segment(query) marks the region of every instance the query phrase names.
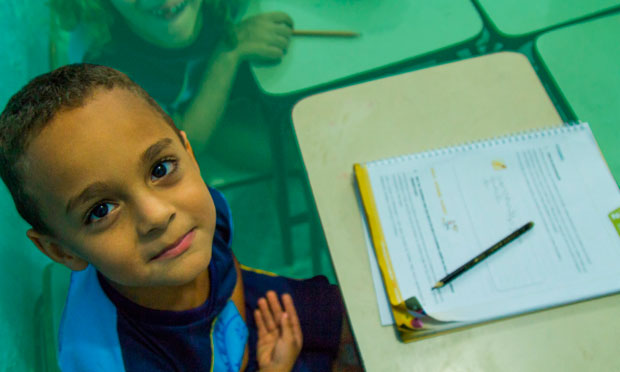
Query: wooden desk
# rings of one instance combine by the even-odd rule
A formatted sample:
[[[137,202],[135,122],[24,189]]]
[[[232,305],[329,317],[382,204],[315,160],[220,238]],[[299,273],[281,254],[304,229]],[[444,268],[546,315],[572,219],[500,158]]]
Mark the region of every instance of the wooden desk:
[[[497,32],[506,37],[521,37],[559,25],[578,20],[620,6],[620,0],[492,0],[476,0],[481,9]]]
[[[543,34],[536,42],[537,54],[556,86],[575,116],[584,121],[588,121],[617,183],[620,183],[620,37],[620,13]]]
[[[352,163],[407,153],[559,123],[560,118],[526,58],[516,53],[499,53],[431,68],[311,96],[299,102],[293,110],[293,122],[345,302],[364,364],[368,371],[604,371],[620,369],[620,356],[617,351],[617,335],[620,330],[620,295],[498,321],[408,344],[399,343],[392,327],[381,327],[370,272],[360,212],[353,185]]]
[[[244,16],[271,11],[284,11],[294,19],[296,29],[313,30],[351,30],[361,33],[361,37],[353,39],[306,37],[294,37],[287,53],[280,64],[268,66],[253,66],[253,71],[260,87],[267,94],[282,95],[295,93],[398,63],[451,47],[475,38],[482,30],[481,18],[469,0],[403,0],[395,1],[299,0],[252,0]]]

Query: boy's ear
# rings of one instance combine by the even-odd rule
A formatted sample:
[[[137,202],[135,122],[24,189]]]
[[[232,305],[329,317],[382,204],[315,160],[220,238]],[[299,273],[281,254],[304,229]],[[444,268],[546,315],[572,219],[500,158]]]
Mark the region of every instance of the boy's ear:
[[[28,237],[40,251],[54,261],[64,265],[70,269],[75,271],[79,271],[84,269],[88,266],[88,262],[68,252],[55,242],[55,240],[49,236],[41,233],[33,229],[29,229],[26,233]]]
[[[186,132],[181,130],[180,133],[183,139],[184,145],[186,149],[190,154],[195,163],[197,164],[197,161],[193,150],[187,137]]]

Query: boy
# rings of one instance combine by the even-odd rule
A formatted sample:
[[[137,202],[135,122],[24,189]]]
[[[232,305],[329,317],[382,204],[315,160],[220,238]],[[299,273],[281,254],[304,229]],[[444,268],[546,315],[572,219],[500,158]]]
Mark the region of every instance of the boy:
[[[63,370],[158,371],[220,371],[259,370],[270,371],[307,370],[329,370],[340,341],[342,309],[337,289],[320,277],[299,281],[242,270],[231,252],[232,222],[224,196],[204,184],[185,133],[178,130],[170,118],[145,91],[120,72],[103,66],[82,64],[67,66],[37,77],[11,98],[0,118],[0,171],[20,214],[33,227],[26,233],[39,250],[54,260],[74,270],[59,335],[59,362]]]

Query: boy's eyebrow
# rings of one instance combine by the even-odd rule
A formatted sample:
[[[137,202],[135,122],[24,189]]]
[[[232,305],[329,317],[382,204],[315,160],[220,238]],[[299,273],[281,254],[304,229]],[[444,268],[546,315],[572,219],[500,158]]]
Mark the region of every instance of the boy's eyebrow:
[[[163,138],[158,141],[147,148],[147,150],[142,154],[141,158],[142,164],[146,163],[147,164],[152,162],[157,156],[161,152],[167,147],[171,145],[174,141],[170,138]]]
[[[108,186],[102,182],[94,182],[89,185],[78,195],[70,199],[67,204],[66,211],[67,214],[78,205],[90,199],[95,195],[102,193],[108,190]]]
[[[89,200],[94,196],[106,192],[109,188],[104,182],[94,182],[86,187],[80,194],[74,197],[70,198],[67,204],[66,211],[67,214],[78,205]],[[151,162],[167,147],[173,143],[172,138],[163,138],[158,141],[147,148],[141,156],[141,161],[143,164],[147,164]]]

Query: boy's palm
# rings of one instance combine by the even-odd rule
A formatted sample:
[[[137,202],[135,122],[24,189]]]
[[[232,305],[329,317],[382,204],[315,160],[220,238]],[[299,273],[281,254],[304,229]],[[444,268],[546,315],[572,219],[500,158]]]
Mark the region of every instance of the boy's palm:
[[[267,301],[263,297],[259,301],[259,309],[255,310],[255,315],[258,331],[257,354],[257,360],[259,365],[260,371],[290,371],[293,366],[302,347],[303,338],[299,322],[291,297],[286,294],[281,297],[285,308],[283,312],[276,294],[271,291],[267,293]]]

